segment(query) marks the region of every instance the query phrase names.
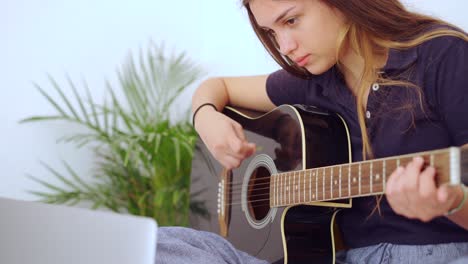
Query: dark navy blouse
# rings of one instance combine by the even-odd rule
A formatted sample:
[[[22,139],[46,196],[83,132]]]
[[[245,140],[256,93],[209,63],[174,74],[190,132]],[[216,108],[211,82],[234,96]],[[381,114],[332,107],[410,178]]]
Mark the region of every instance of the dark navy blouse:
[[[385,76],[393,79],[406,80],[419,86],[422,92],[424,103],[422,109],[419,102],[417,90],[413,88],[373,84],[369,94],[366,112],[366,120],[375,159],[378,158],[462,145],[468,143],[468,42],[454,37],[447,36],[430,40],[416,47],[405,50],[390,50],[386,66],[382,69]],[[368,218],[376,204],[376,197],[353,198],[353,208],[342,211],[338,216],[338,223],[343,233],[345,243],[352,248],[372,245],[384,242],[399,244],[431,244],[468,241],[468,232],[445,217],[439,217],[427,223],[417,220],[408,219],[393,212],[385,198],[381,202],[382,217],[377,212]],[[353,161],[362,161],[362,144],[357,115],[355,98],[346,85],[338,70],[334,68],[309,80],[297,78],[282,70],[272,73],[267,79],[267,93],[275,105],[288,104],[301,104],[312,105],[330,110],[340,114],[346,120],[351,136]]]

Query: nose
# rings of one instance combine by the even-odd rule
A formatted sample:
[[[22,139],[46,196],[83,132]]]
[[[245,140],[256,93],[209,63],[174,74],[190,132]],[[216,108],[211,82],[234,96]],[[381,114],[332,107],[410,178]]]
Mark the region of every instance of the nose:
[[[293,38],[293,37],[286,33],[287,34],[278,34],[278,39],[277,37],[279,47],[279,51],[285,56],[289,55],[289,54],[297,48],[297,43]]]

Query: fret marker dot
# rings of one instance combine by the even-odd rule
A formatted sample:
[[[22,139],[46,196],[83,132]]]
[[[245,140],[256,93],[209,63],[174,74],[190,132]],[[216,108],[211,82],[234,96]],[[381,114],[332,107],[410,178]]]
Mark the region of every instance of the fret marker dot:
[[[312,196],[315,200],[315,194],[314,194]]]
[[[337,185],[337,181],[335,180],[334,184]]]
[[[356,181],[356,178],[354,176],[353,178],[353,183],[357,182]]]
[[[380,179],[380,175],[378,173],[376,176],[376,180],[379,180]]]

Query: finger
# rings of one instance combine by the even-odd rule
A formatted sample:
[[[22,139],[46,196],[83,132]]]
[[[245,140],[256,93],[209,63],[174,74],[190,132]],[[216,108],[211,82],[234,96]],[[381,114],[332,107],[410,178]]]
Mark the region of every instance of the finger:
[[[251,143],[249,143],[236,137],[229,137],[228,140],[228,148],[227,152],[228,154],[240,159],[244,159],[252,154],[255,150],[255,144]]]
[[[387,182],[385,193],[391,195],[397,192],[398,191],[397,187],[397,183],[399,180],[400,175],[403,173],[404,169],[403,167],[399,166],[390,176]]]
[[[418,156],[419,157],[412,158],[414,159],[406,166],[406,171],[404,181],[404,189],[408,192],[408,196],[412,196],[412,194],[416,194],[419,188],[419,180],[422,167],[424,163],[424,159]]]
[[[231,169],[238,168],[240,165],[242,161],[242,159],[237,158],[233,156],[227,155],[220,161],[223,166],[227,169]]]
[[[401,185],[401,180],[400,178],[404,175],[405,171],[404,167],[399,166],[391,175],[387,183],[386,191],[387,199],[392,209],[398,214],[409,216],[409,213],[407,209],[408,201],[406,197],[403,192]]]
[[[244,157],[245,157],[249,156],[255,152],[256,146],[255,144],[247,141],[243,128],[239,123],[235,122],[233,126],[234,127],[234,131],[238,137],[240,139],[245,142],[243,150]]]
[[[437,189],[435,181],[435,176],[436,170],[432,167],[428,167],[420,174],[419,187],[419,193],[422,199],[427,201],[434,202],[435,198],[437,197]]]

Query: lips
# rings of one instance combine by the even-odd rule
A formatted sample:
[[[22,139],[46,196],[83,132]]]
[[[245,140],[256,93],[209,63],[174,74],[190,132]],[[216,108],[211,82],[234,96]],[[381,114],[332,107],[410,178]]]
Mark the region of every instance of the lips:
[[[294,60],[298,66],[302,67],[306,65],[309,59],[310,54],[297,58]]]

